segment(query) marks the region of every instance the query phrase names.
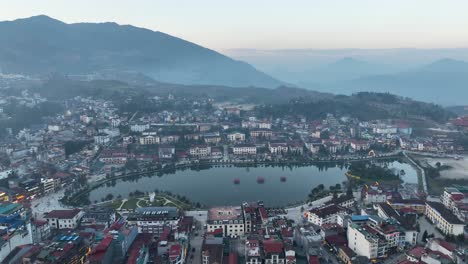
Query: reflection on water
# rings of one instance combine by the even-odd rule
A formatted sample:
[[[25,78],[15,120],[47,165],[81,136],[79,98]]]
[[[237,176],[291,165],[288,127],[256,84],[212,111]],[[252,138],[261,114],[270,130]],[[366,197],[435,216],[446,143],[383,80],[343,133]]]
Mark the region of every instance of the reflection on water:
[[[115,196],[128,197],[129,193],[138,190],[142,192],[150,192],[156,190],[169,191],[176,194],[188,197],[193,202],[198,202],[204,205],[238,205],[244,201],[251,201],[262,200],[270,206],[282,206],[304,200],[313,188],[322,183],[327,187],[345,181],[346,166],[340,165],[314,166],[310,165],[302,167],[265,167],[261,166],[247,167],[222,166],[203,170],[178,170],[171,174],[159,174],[148,177],[120,180],[92,191],[89,195],[90,201],[99,201],[108,194],[111,193]],[[416,173],[410,165],[395,161],[386,164],[391,168],[403,169],[406,173],[403,180],[417,180]],[[260,184],[256,181],[258,177],[264,177],[264,183]],[[282,181],[283,176],[286,180]],[[236,179],[239,183],[235,184]]]

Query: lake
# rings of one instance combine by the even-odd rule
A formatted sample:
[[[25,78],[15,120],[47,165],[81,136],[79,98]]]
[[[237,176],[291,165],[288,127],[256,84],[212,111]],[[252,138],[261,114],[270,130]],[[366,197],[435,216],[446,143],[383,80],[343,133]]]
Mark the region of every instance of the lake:
[[[108,194],[119,195],[125,198],[131,192],[138,190],[144,192],[150,192],[156,189],[166,191],[185,196],[193,202],[198,202],[206,206],[225,205],[239,205],[245,201],[252,201],[263,200],[267,206],[283,206],[305,200],[312,189],[322,183],[327,188],[332,185],[346,181],[346,169],[335,165],[319,166],[309,165],[301,167],[266,167],[262,166],[254,167],[214,167],[203,170],[179,170],[172,174],[154,175],[150,177],[141,177],[133,180],[127,179],[118,180],[113,184],[108,184],[91,191],[89,195],[89,201],[99,201]],[[402,177],[404,181],[410,182],[417,181],[416,171],[408,164],[394,161],[385,163],[390,167],[399,170],[404,169],[406,174]],[[257,183],[258,177],[264,177],[264,183]],[[234,184],[235,179],[239,179],[239,184]],[[281,181],[281,177],[286,177],[285,182]]]

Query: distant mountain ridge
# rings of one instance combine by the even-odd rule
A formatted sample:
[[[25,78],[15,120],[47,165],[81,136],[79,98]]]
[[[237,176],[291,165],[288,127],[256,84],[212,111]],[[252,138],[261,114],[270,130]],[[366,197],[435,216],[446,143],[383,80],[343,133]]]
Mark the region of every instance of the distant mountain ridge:
[[[441,59],[425,66],[399,73],[382,75],[373,75],[367,76],[350,81],[338,83],[328,89],[334,92],[351,93],[362,91],[383,92],[387,92],[420,100],[432,102],[447,105],[455,105],[466,104],[468,99],[468,62],[450,59]]]
[[[227,50],[226,52],[232,56],[249,62],[268,73],[281,79],[305,88],[323,92],[349,94],[361,91],[387,92],[420,100],[428,101],[446,105],[467,105],[468,95],[468,48],[427,49],[407,48],[397,49],[325,49],[267,50]]]
[[[127,25],[119,25],[115,23],[82,23],[68,24],[42,15],[29,18],[0,22],[0,69],[6,73],[41,74],[57,73],[66,74],[89,74],[102,71],[112,71],[116,72],[131,71],[141,73],[158,81],[185,84],[201,84],[224,85],[237,87],[244,86],[253,86],[273,88],[284,84],[265,73],[259,71],[245,62],[237,61],[214,51],[164,33]]]

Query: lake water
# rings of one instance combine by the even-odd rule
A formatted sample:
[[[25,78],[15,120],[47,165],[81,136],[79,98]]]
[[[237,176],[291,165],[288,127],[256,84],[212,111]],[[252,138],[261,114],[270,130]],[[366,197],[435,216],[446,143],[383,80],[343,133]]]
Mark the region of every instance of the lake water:
[[[144,192],[150,192],[156,189],[166,191],[185,196],[193,202],[198,202],[206,206],[223,205],[239,205],[245,201],[252,201],[263,200],[267,206],[283,206],[305,200],[312,189],[322,183],[327,188],[332,185],[346,181],[346,169],[338,166],[328,167],[319,167],[311,165],[303,167],[233,167],[214,167],[204,170],[179,170],[172,174],[165,174],[161,176],[141,177],[134,180],[118,180],[112,185],[105,185],[90,192],[89,201],[99,201],[108,194],[119,195],[125,198],[131,192],[138,190]],[[388,163],[389,168],[403,169],[407,173],[401,178],[409,182],[417,181],[416,171],[409,165],[395,161]],[[259,176],[265,179],[263,185],[256,182]],[[240,184],[234,184],[234,179],[239,179]],[[282,176],[286,177],[286,182],[281,181]]]

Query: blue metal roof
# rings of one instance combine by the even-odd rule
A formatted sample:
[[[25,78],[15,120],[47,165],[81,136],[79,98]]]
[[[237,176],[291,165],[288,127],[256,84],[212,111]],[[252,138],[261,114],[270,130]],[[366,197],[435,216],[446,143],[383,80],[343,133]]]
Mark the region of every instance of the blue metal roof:
[[[369,218],[369,216],[367,215],[352,215],[351,218],[352,221],[367,221]]]

